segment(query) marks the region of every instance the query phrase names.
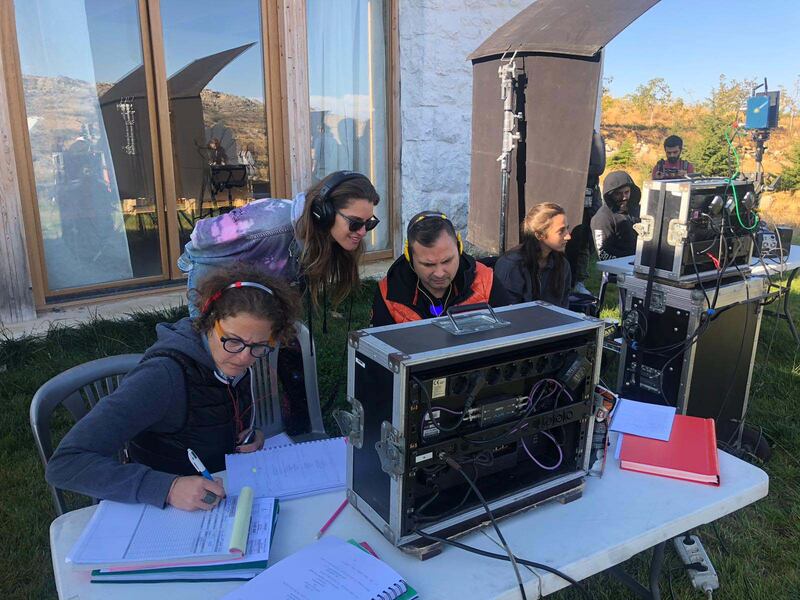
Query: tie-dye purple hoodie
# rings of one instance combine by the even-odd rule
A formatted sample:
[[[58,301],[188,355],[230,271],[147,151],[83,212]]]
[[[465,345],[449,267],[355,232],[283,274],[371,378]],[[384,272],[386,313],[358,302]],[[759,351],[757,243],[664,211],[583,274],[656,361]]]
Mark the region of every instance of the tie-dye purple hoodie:
[[[305,194],[298,194],[293,200],[277,199],[258,200],[219,216],[203,219],[197,222],[183,253],[178,260],[178,267],[188,274],[188,287],[191,291],[208,271],[242,262],[254,264],[263,268],[266,273],[292,283],[299,281],[300,277],[299,257],[301,249],[300,241],[295,238],[295,226],[302,213],[305,200]],[[198,316],[198,308],[190,301],[190,317]]]

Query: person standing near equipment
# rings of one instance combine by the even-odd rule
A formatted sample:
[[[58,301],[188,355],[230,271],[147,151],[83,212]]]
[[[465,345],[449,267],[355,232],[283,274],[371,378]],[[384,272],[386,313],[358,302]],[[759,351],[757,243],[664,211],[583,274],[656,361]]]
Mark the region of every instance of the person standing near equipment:
[[[403,255],[396,260],[380,282],[373,301],[371,324],[377,326],[413,321],[441,316],[450,307],[467,304],[487,303],[493,307],[506,306],[509,302],[508,295],[495,278],[492,270],[464,252],[461,238],[446,215],[437,211],[422,211],[409,221]]]
[[[555,305],[567,308],[569,304],[569,294],[571,278],[571,268],[564,254],[567,243],[571,238],[565,212],[562,207],[554,203],[543,203],[535,206],[528,212],[523,222],[523,239],[521,244],[507,252],[499,258],[494,268],[495,277],[503,284],[513,303],[543,300]]]
[[[641,197],[641,190],[635,184],[630,176],[625,171],[615,171],[608,174],[603,183],[603,196],[604,204],[592,219],[591,224],[595,244],[600,260],[604,260],[636,254],[637,234],[632,225],[639,222],[639,204]]]
[[[672,179],[678,179],[687,177],[687,175],[694,173],[694,166],[689,162],[680,158],[683,148],[683,141],[678,135],[671,135],[664,140],[664,147],[666,159],[661,159],[657,162],[652,171],[651,178],[655,180]]]

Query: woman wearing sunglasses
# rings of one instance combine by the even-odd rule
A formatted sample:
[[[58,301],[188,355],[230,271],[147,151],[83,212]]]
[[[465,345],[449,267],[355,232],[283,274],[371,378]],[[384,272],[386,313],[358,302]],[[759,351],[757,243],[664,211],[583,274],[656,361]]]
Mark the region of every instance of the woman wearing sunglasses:
[[[211,268],[224,268],[240,263],[258,265],[268,273],[308,291],[312,306],[319,307],[321,296],[329,294],[334,304],[338,304],[359,285],[358,260],[364,249],[363,238],[380,223],[373,213],[380,197],[366,175],[350,171],[338,171],[329,175],[306,192],[291,200],[273,199],[259,200],[221,215],[198,221],[178,265],[189,277],[188,286],[192,294],[197,281]],[[197,314],[190,306],[190,314]]]
[[[293,324],[298,315],[299,297],[286,283],[263,275],[258,269],[243,266],[208,275],[198,286],[198,316],[156,326],[157,342],[146,351],[141,362],[125,378],[114,392],[101,400],[84,418],[77,422],[60,443],[47,466],[46,478],[52,485],[102,499],[159,506],[171,505],[186,510],[211,509],[225,493],[219,481],[202,478],[188,457],[190,448],[209,472],[225,470],[225,453],[258,451],[264,443],[263,433],[254,428],[255,413],[250,366],[294,334]],[[124,448],[129,461],[120,463],[119,455]]]

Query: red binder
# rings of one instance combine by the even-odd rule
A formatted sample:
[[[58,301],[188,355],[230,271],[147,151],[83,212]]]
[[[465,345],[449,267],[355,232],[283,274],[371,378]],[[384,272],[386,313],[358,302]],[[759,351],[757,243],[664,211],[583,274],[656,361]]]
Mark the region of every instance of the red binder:
[[[663,441],[626,434],[623,439],[623,443],[620,455],[620,467],[624,469],[714,485],[720,485],[718,458],[714,420],[676,414],[669,440]]]

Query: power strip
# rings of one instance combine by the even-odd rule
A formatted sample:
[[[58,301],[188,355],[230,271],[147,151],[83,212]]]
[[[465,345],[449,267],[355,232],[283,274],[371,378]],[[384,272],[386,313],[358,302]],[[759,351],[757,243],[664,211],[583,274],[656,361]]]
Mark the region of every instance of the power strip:
[[[687,568],[686,570],[694,588],[706,594],[710,599],[713,591],[719,588],[719,578],[698,536],[694,535],[683,535],[674,538],[673,543],[678,554]]]

